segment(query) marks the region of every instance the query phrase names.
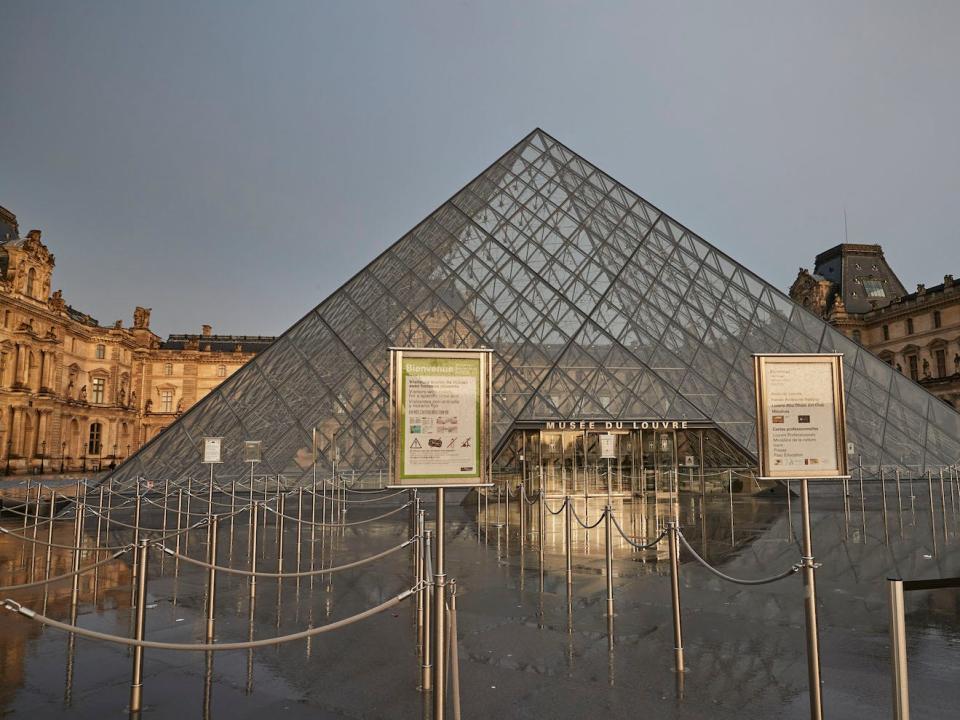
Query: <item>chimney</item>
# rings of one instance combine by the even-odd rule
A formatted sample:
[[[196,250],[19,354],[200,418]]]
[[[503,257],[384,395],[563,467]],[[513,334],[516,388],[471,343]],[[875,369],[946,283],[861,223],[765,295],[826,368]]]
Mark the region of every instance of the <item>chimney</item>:
[[[212,326],[208,324],[204,324],[202,327],[202,337],[208,337],[212,335]]]

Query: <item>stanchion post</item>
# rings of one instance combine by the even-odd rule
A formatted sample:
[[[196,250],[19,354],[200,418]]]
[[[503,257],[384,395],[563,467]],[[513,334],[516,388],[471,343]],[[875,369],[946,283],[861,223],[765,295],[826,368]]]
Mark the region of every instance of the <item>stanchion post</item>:
[[[81,556],[82,533],[85,508],[82,498],[78,498],[75,507],[75,511],[76,515],[75,519],[73,560],[72,573],[73,571],[71,598],[71,607],[72,617],[75,616],[79,595],[79,575]]]
[[[249,596],[252,603],[256,593],[257,542],[258,538],[258,517],[259,511],[258,502],[251,506],[251,530],[250,579]]]
[[[518,488],[519,525],[520,541],[520,548],[522,553],[525,543],[526,522],[525,521],[525,486],[523,481],[520,481]]]
[[[821,671],[816,600],[815,571],[816,566],[813,554],[808,482],[808,478],[801,478],[802,545],[802,559],[804,594],[804,604],[806,623],[806,637],[811,720],[823,720],[823,709],[821,687]]]
[[[453,720],[461,720],[459,665],[458,638],[456,603],[456,580],[452,580],[449,585],[450,590],[449,595],[449,648],[451,672],[451,685]]]
[[[444,720],[445,715],[446,627],[446,611],[445,534],[445,489],[439,486],[436,490],[436,541],[434,577],[434,676],[433,690],[434,694],[434,709],[433,720]]]
[[[607,602],[607,612],[608,618],[612,618],[614,614],[613,580],[612,535],[612,510],[610,505],[607,505],[605,511],[605,560],[606,580]]]
[[[148,562],[148,541],[143,539],[137,549],[137,588],[135,614],[134,639],[140,641],[144,640]],[[143,648],[140,644],[133,647],[132,676],[130,694],[130,714],[139,713],[142,708],[143,662]]]
[[[425,572],[427,583],[423,589],[424,618],[421,673],[421,687],[423,691],[430,691],[432,687],[432,675],[433,669],[432,665],[431,628],[431,613],[432,597],[430,591],[433,578],[429,577],[429,573]],[[433,533],[430,529],[424,532],[424,564],[429,569],[429,560],[432,550],[432,541]]]
[[[538,497],[538,530],[539,534],[538,543],[538,555],[540,576],[542,582],[544,573],[545,547],[545,504],[542,485]]]
[[[208,568],[207,587],[206,630],[205,643],[213,643],[214,637],[216,590],[216,573],[219,515],[212,515],[208,527],[208,547],[207,562],[210,567]]]
[[[570,594],[572,586],[572,506],[569,495],[567,496],[564,503],[565,515],[565,535],[566,567],[566,579],[568,598]]]
[[[893,716],[895,720],[909,720],[909,700],[905,624],[905,612],[903,580],[888,578],[888,587],[890,622]]]
[[[668,532],[668,545],[671,581],[671,596],[673,624],[675,670],[679,675],[685,672],[682,636],[682,624],[680,598],[679,563],[679,548],[678,527],[675,520],[668,520],[667,524]]]

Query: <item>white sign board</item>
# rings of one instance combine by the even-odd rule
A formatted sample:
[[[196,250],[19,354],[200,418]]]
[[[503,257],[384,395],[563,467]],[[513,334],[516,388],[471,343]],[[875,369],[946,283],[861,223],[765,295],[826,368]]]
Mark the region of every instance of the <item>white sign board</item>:
[[[243,452],[244,462],[255,463],[261,462],[262,446],[262,441],[244,441]]]
[[[395,464],[394,481],[395,485],[429,487],[484,484],[488,481],[488,365],[490,352],[486,351],[458,351],[422,349],[412,350],[393,350],[393,384],[394,431],[392,437]]]
[[[599,437],[600,441],[601,457],[603,459],[616,459],[616,435],[607,433],[609,434],[601,434]]]
[[[847,475],[842,359],[840,355],[754,355],[756,388],[758,441],[761,475],[765,477],[800,478],[835,478]]]
[[[218,437],[203,438],[202,445],[202,463],[207,464],[222,462],[221,456],[222,438]]]

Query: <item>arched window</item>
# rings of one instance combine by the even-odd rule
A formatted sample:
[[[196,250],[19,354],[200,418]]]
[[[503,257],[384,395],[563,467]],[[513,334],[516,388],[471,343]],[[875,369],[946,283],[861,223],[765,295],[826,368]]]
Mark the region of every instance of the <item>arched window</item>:
[[[27,276],[26,293],[29,297],[34,297],[35,286],[36,282],[36,272],[35,268],[31,267],[28,272]]]
[[[90,426],[88,441],[88,454],[99,454],[101,450],[102,434],[102,425],[98,422],[93,422]]]

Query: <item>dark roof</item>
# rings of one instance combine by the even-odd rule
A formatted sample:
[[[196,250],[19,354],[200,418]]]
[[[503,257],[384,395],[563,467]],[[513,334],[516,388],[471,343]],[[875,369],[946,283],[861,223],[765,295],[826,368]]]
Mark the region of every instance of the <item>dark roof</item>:
[[[206,351],[208,346],[210,352],[235,352],[238,345],[240,346],[240,351],[245,353],[258,352],[264,349],[274,342],[276,338],[271,336],[221,335],[175,334],[170,336],[160,344],[161,349],[178,350],[186,349],[187,345],[197,343],[201,351]]]
[[[814,274],[836,284],[848,312],[853,313],[862,313],[888,305],[897,298],[906,294],[906,290],[886,260],[881,245],[843,243],[816,256]]]

